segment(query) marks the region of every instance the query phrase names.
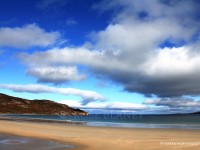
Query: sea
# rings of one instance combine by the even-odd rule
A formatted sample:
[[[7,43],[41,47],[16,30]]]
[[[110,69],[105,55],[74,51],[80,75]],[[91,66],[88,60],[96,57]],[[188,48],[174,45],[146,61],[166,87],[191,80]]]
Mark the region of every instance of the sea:
[[[14,114],[16,115],[7,115],[5,116],[12,117],[21,118],[36,119],[40,119],[60,121],[72,122],[78,122],[83,124],[81,125],[92,126],[115,127],[126,128],[160,128],[181,129],[200,129],[200,114],[179,114],[159,115],[153,115],[133,114],[90,114],[87,116],[71,116],[51,115],[18,115]]]

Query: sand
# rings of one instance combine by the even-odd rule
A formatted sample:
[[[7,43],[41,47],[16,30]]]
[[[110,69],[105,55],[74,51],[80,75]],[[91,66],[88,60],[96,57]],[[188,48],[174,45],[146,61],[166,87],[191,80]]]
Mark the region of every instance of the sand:
[[[0,150],[63,150],[73,148],[75,147],[73,145],[69,145],[65,143],[58,143],[57,141],[53,141],[44,139],[36,138],[23,137],[17,136],[1,134],[0,132]]]
[[[0,120],[0,133],[17,135],[22,136],[48,139],[58,141],[62,143],[70,144],[75,146],[74,150],[128,150],[167,150],[171,149],[180,150],[200,150],[200,130],[194,130],[172,129],[146,129],[122,128],[100,127],[94,127],[79,125],[69,125],[61,123],[28,122],[18,121],[10,121]]]

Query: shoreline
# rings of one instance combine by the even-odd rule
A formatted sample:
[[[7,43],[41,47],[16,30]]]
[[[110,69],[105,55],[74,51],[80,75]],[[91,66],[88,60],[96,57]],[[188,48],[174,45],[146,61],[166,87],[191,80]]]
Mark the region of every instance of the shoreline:
[[[0,133],[27,137],[38,138],[46,139],[74,145],[75,146],[74,150],[93,150],[112,149],[119,150],[124,149],[128,150],[147,149],[153,150],[158,149],[176,149],[180,150],[184,149],[192,150],[196,150],[200,148],[200,130],[166,129],[151,129],[129,128],[118,128],[104,127],[86,126],[69,124],[61,123],[37,122],[24,121],[20,121],[0,120]],[[187,144],[186,142],[199,143],[198,145],[191,144]],[[178,143],[175,145],[169,142]]]
[[[119,128],[125,128],[132,129],[130,128],[137,129],[167,129],[186,130],[200,130],[200,124],[174,124],[168,123],[168,124],[150,123],[127,123],[109,122],[98,122],[94,121],[94,122],[83,121],[65,120],[48,119],[42,118],[28,118],[24,117],[8,116],[1,116],[0,114],[0,120],[11,121],[27,122],[46,123],[52,123],[77,125],[96,127],[100,127]]]
[[[36,122],[40,123],[38,122],[45,123],[60,123],[69,124],[73,124],[82,125],[86,123],[82,121],[77,121],[61,120],[56,120],[48,119],[32,118],[26,118],[14,117],[0,116],[0,120],[11,121],[17,121],[32,122]]]

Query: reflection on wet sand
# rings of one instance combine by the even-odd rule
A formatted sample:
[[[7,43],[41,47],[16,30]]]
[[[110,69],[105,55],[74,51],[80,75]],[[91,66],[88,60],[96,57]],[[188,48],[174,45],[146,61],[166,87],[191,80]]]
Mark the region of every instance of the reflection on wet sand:
[[[21,137],[17,136],[7,135],[0,134],[0,150],[37,150],[61,150],[72,149],[75,147],[72,145],[63,144],[53,141],[51,141],[42,139]]]

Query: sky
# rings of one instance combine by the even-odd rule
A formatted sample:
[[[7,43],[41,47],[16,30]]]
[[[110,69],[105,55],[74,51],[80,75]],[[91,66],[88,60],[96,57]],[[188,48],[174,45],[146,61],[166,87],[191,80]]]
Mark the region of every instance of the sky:
[[[199,111],[200,103],[200,2],[196,0],[99,0],[22,0],[15,1],[10,0],[0,0],[0,93],[30,99],[47,99],[85,110],[91,113],[123,113],[144,114],[183,113]]]

